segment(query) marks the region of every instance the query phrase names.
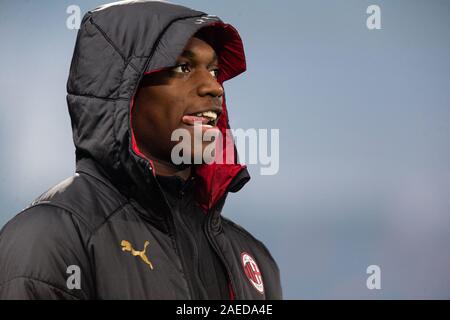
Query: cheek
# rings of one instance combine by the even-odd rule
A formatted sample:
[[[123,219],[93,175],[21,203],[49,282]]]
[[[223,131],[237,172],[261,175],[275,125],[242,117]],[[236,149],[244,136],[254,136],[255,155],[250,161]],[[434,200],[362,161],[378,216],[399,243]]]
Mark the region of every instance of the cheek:
[[[149,151],[153,150],[159,154],[167,154],[177,142],[171,140],[172,132],[179,128],[183,128],[182,117],[184,115],[187,104],[187,99],[183,92],[182,88],[177,88],[161,86],[149,88],[139,97],[140,108],[138,113],[140,117],[139,121],[142,134],[142,144],[146,144]]]
[[[154,133],[165,136],[169,135],[173,130],[179,127],[183,113],[183,101],[173,96],[172,90],[160,90],[157,94],[155,93],[146,96],[145,99],[146,99],[144,107],[145,108],[144,115],[145,121],[149,127],[149,128],[157,132]]]
[[[159,119],[164,125],[170,133],[177,128],[184,127],[182,120],[182,118],[185,112],[185,106],[186,104],[183,98],[173,97],[175,98],[170,99],[164,104],[164,108],[162,111],[160,119]]]

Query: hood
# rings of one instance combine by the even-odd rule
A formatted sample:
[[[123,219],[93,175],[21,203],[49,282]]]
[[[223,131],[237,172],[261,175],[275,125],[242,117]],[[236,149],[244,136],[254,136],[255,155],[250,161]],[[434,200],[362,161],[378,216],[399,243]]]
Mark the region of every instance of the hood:
[[[215,48],[218,55],[221,74],[218,80],[221,84],[245,71],[246,67],[244,51],[241,39],[238,33],[232,26],[221,21],[218,17],[177,5],[158,1],[122,1],[99,7],[87,13],[83,19],[78,33],[67,86],[67,99],[76,150],[77,167],[85,159],[93,160],[121,192],[142,202],[153,201],[162,194],[157,181],[155,169],[151,161],[140,152],[135,142],[131,124],[131,110],[136,92],[142,76],[174,65],[188,40],[201,28],[210,27],[215,33],[216,39],[220,39]],[[234,160],[232,164],[203,164],[194,166],[195,186],[195,195],[198,203],[206,212],[212,208],[230,192],[237,192],[250,178],[246,167],[237,163],[236,146],[224,146],[228,140],[224,139],[223,150],[232,150]],[[229,126],[225,96],[223,102],[223,111],[218,126],[224,135]],[[225,158],[231,155],[221,154]]]

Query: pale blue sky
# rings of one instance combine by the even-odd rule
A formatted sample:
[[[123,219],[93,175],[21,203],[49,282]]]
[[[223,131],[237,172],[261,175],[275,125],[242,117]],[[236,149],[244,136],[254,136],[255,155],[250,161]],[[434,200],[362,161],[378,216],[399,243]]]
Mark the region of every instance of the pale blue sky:
[[[280,128],[280,172],[274,176],[260,176],[258,166],[250,166],[253,180],[240,192],[229,196],[223,213],[245,227],[268,246],[280,266],[285,298],[450,298],[450,18],[450,1],[385,1],[341,0],[277,1],[209,0],[176,2],[219,16],[239,29],[243,39],[248,62],[248,72],[225,85],[232,128]],[[1,42],[0,77],[0,209],[0,226],[45,190],[74,172],[74,150],[65,96],[67,79],[76,33],[66,28],[66,8],[73,3],[79,5],[83,13],[106,1],[0,1],[0,38]],[[372,264],[380,265],[382,274],[382,290],[366,289],[366,267]],[[370,31],[366,27],[366,7],[377,3],[381,8],[382,29]]]

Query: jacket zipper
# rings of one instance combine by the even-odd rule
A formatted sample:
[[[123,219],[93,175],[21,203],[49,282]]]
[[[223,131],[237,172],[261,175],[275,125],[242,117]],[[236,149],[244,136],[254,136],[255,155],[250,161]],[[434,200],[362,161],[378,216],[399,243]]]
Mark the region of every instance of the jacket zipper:
[[[196,299],[193,288],[191,282],[187,273],[187,268],[183,258],[183,253],[182,248],[177,231],[174,220],[174,215],[172,211],[172,217],[168,218],[168,226],[171,231],[170,233],[172,236],[173,241],[172,242],[174,246],[175,251],[179,257],[183,274],[186,281],[190,297],[190,299]]]
[[[236,287],[232,277],[232,275],[229,267],[224,256],[218,246],[212,234],[212,219],[213,213],[209,211],[208,216],[207,222],[205,225],[205,233],[210,243],[217,254],[222,261],[223,264],[227,272],[228,278],[230,282],[231,290],[233,291],[234,295],[234,299],[239,299],[239,297],[237,297]]]
[[[178,210],[178,204],[176,209],[169,204],[163,191],[157,180],[155,179],[156,183],[158,186],[159,190],[161,190],[161,194],[164,200],[165,205],[168,207],[171,214],[165,218],[167,228],[169,232],[168,232],[171,239],[172,245],[174,249],[180,260],[182,271],[186,281],[190,297],[190,299],[194,299],[194,291],[188,275],[186,272],[187,268],[184,261],[183,256],[181,245],[179,241],[179,237],[177,234],[177,229],[175,225],[174,218],[177,214],[174,214],[173,209]]]
[[[190,232],[183,219],[180,215],[179,204],[180,206],[181,201],[177,205],[176,211],[174,215],[180,225],[182,230],[191,243],[193,247],[194,251],[193,253],[194,257],[193,257],[195,265],[195,270],[199,270],[199,258],[198,249],[195,242],[190,235]],[[187,269],[184,259],[183,250],[181,245],[179,241],[177,241],[178,246],[180,253],[180,257],[188,285],[191,291],[191,294],[194,298],[194,289],[191,281],[187,273],[185,272]],[[193,277],[198,279],[204,288],[204,285],[201,279],[198,275],[194,274]],[[201,298],[195,295],[195,299]],[[203,292],[203,295],[206,296],[206,292]],[[175,238],[179,240],[178,237]],[[201,287],[200,289],[204,291]]]
[[[172,213],[168,219],[166,219],[169,232],[172,236],[172,243],[181,263],[182,271],[185,277],[191,299],[197,298],[194,292],[193,286],[186,271],[187,269],[183,256],[182,248],[175,224],[174,219],[175,215],[177,220],[179,220],[181,226],[183,226],[185,232],[191,243],[194,243],[194,257],[197,264],[197,270],[198,268],[198,249],[195,243],[189,235],[189,230],[181,217],[178,217],[179,211],[179,202],[175,209],[177,214]],[[212,209],[208,214],[207,223],[204,224],[206,236],[216,253],[222,261],[227,273],[234,299],[238,299],[236,292],[236,287],[232,278],[230,269],[227,264],[225,258],[217,245],[210,232],[212,221]],[[170,210],[171,208],[163,192],[164,201]],[[182,190],[180,194],[183,198],[184,193]],[[201,283],[204,287],[203,281],[200,278]],[[161,187],[157,181],[160,191]]]

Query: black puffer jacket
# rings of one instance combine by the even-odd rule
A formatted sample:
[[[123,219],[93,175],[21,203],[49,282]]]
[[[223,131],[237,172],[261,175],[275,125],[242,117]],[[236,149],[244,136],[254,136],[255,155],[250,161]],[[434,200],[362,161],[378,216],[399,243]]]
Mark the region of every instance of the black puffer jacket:
[[[153,164],[138,151],[131,128],[130,112],[137,87],[144,74],[173,65],[190,37],[203,26],[213,26],[220,41],[217,47],[221,72],[220,83],[245,71],[245,59],[242,43],[236,30],[216,17],[180,6],[156,1],[132,1],[119,4],[106,5],[89,12],[84,17],[78,35],[67,87],[68,91],[67,99],[73,128],[73,137],[76,148],[76,174],[47,191],[9,222],[0,232],[0,298],[87,299],[205,299],[210,297],[199,281],[206,269],[197,266],[202,264],[202,249],[195,246],[194,229],[180,228],[175,219],[177,207],[172,204],[154,171]],[[188,187],[195,208],[206,213],[204,227],[195,232],[203,232],[224,271],[229,299],[280,299],[282,295],[277,265],[264,245],[239,226],[221,216],[221,211],[228,193],[238,191],[249,179],[246,167],[236,164],[196,165],[193,181]],[[225,102],[218,126],[222,131],[229,128]]]

